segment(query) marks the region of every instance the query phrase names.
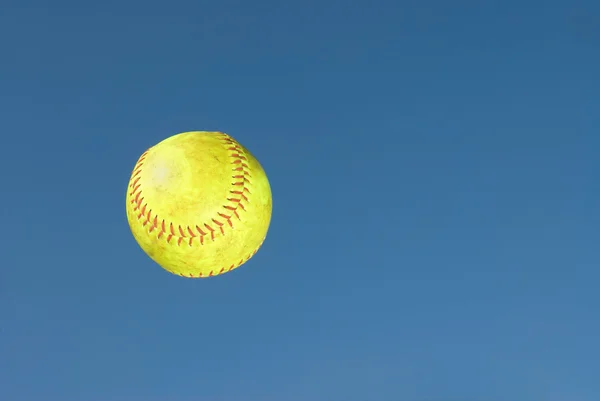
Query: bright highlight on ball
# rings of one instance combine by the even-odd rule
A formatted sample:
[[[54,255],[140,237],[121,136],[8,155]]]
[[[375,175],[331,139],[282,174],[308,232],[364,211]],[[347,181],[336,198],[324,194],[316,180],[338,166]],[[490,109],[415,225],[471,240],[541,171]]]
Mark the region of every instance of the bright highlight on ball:
[[[132,172],[126,197],[126,209],[129,226],[136,241],[148,256],[166,270],[176,275],[195,278],[215,276],[239,267],[251,258],[259,249],[266,237],[272,215],[272,198],[270,186],[265,172],[255,157],[232,137],[222,132],[192,131],[174,135],[153,146],[141,155]]]

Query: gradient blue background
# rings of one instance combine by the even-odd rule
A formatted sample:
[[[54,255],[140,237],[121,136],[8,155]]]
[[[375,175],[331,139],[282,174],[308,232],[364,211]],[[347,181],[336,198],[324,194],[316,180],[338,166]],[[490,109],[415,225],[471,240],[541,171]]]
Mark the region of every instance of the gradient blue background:
[[[4,2],[0,16],[0,90],[2,154],[0,309],[0,400],[15,401],[596,401],[600,398],[599,247],[600,12],[598,2],[358,1],[264,2]],[[223,130],[233,135],[254,153],[269,174],[274,195],[274,214],[267,242],[255,258],[234,273],[208,280],[182,279],[160,270],[137,246],[126,223],[124,197],[129,174],[141,152],[171,134],[188,130]]]

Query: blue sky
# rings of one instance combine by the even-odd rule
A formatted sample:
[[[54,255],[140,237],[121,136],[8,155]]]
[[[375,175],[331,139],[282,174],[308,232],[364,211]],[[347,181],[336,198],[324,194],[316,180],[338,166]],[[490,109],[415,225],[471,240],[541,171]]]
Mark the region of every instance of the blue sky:
[[[600,7],[597,2],[467,1],[324,1],[264,2],[74,2],[4,2],[0,16],[0,91],[3,181],[0,237],[4,256],[0,273],[0,400],[16,401],[597,401],[600,394],[599,212]],[[261,252],[240,269],[215,279],[189,280],[170,275],[153,263],[134,242],[125,218],[125,191],[131,169],[144,149],[171,135],[188,130],[227,131],[253,152],[270,176],[274,200],[273,221]]]

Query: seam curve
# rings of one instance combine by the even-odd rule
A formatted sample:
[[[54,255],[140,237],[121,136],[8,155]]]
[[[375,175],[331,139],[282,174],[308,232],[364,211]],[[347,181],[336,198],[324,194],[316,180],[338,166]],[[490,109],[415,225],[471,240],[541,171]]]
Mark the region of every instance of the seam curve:
[[[248,197],[251,193],[248,187],[251,183],[250,167],[248,165],[248,159],[240,145],[227,134],[221,133],[219,138],[230,153],[231,165],[231,185],[227,202],[223,204],[221,209],[210,221],[189,226],[176,225],[163,219],[156,213],[152,214],[152,209],[144,200],[143,189],[139,183],[143,169],[144,161],[148,155],[149,149],[142,154],[135,166],[130,180],[129,189],[130,202],[133,206],[133,211],[137,213],[137,218],[144,227],[150,225],[148,233],[158,230],[157,238],[164,238],[170,245],[174,240],[179,246],[185,241],[190,246],[197,244],[203,245],[208,236],[214,242],[217,229],[224,236],[226,226],[233,228],[233,219],[241,220],[240,213],[246,211],[246,204],[250,203]]]

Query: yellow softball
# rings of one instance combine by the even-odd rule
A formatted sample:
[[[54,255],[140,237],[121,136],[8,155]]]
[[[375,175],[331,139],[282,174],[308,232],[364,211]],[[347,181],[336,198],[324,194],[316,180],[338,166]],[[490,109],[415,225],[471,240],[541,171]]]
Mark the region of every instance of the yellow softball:
[[[126,210],[128,222],[135,240],[149,257],[166,270],[177,275],[193,278],[215,276],[237,268],[251,258],[258,250],[266,237],[271,218],[272,208],[271,189],[265,172],[255,157],[232,137],[222,132],[193,131],[178,134],[165,139],[143,153],[134,168],[129,183],[126,198]]]

